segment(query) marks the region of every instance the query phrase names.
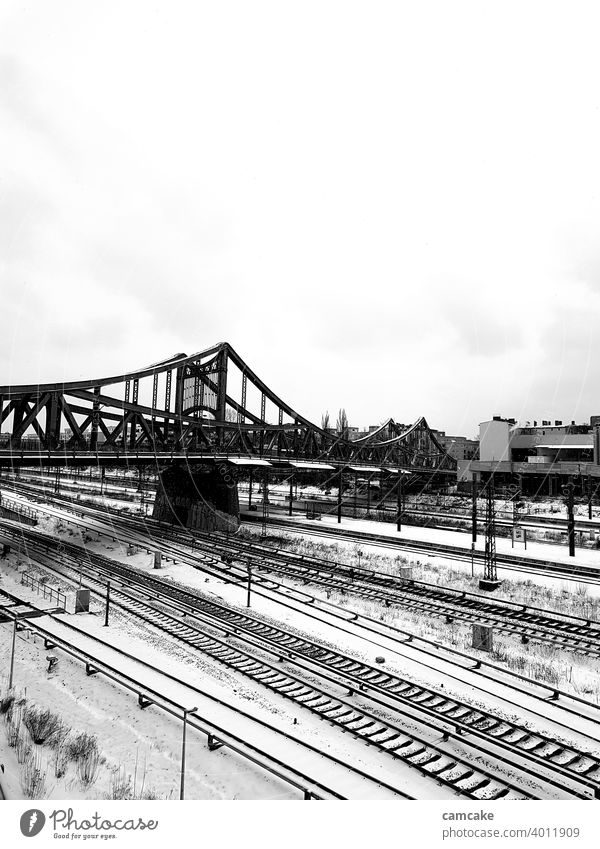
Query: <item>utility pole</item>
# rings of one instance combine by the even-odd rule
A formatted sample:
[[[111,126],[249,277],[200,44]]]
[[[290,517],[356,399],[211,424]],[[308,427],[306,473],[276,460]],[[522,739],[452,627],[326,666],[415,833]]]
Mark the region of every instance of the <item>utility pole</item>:
[[[567,527],[569,551],[569,556],[574,557],[575,555],[575,531],[574,508],[574,485],[571,478],[567,484],[561,488],[563,492],[567,509]]]
[[[404,501],[403,485],[404,481],[403,475],[400,471],[399,473],[397,489],[397,532],[401,532],[402,526],[403,500]]]
[[[247,567],[247,600],[246,607],[249,608],[251,607],[251,597],[252,575],[252,565],[249,557]]]
[[[341,525],[342,513],[342,498],[343,476],[343,470],[340,468],[338,479],[338,485],[337,508],[337,523]]]
[[[110,596],[110,592],[111,586],[110,581],[107,582],[106,593],[105,616],[104,626],[107,627],[109,624],[109,618]]]
[[[252,503],[252,489],[253,479],[252,468],[250,468],[249,473],[249,488],[248,507],[250,510]]]
[[[473,472],[472,489],[472,542],[476,544],[477,538],[477,507],[478,487],[477,474]]]
[[[293,498],[294,476],[293,472],[289,480],[289,506],[288,515],[292,517],[293,511]]]
[[[267,520],[269,513],[269,472],[267,468],[264,473],[263,486],[263,500],[262,523],[261,537],[266,537],[267,533]]]
[[[182,743],[181,768],[180,796],[180,800],[184,800],[185,782],[185,770],[186,748],[186,741],[187,719],[188,714],[195,712],[198,708],[194,707],[190,709],[183,709],[183,720]]]
[[[484,575],[479,584],[479,588],[488,591],[494,591],[501,583],[497,578],[496,552],[495,500],[494,495],[494,479],[492,473],[489,478],[486,485],[486,514],[485,537],[484,570]]]
[[[13,623],[12,643],[11,650],[11,656],[9,676],[8,688],[9,692],[13,686],[14,661],[15,655],[16,636],[17,626],[17,618],[16,614]]]

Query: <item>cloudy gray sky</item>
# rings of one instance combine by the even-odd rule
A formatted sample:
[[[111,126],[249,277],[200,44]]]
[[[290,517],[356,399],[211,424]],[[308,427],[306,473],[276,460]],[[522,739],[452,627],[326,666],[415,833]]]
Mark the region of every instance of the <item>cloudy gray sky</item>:
[[[390,415],[406,423],[424,413],[432,425],[453,433],[475,434],[478,422],[495,414],[580,420],[600,411],[600,52],[597,44],[600,16],[593,3],[501,2],[241,2],[5,2],[0,7],[0,177],[1,383],[95,377],[145,365],[177,352],[191,353],[226,339],[279,395],[312,419],[345,405],[354,424],[374,423]]]

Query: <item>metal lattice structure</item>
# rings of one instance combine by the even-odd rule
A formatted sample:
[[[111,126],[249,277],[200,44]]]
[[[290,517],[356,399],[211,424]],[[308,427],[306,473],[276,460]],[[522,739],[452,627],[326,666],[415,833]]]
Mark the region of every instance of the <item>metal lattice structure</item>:
[[[101,464],[183,457],[189,461],[239,457],[321,462],[341,467],[350,463],[389,465],[392,471],[422,472],[428,475],[455,473],[456,463],[437,441],[423,417],[406,429],[390,420],[366,438],[353,442],[324,430],[295,411],[263,383],[227,342],[193,355],[179,354],[143,369],[101,379],[34,385],[0,386],[0,465],[23,465],[31,461],[50,464],[84,462],[92,456]]]
[[[486,483],[486,504],[485,527],[484,573],[483,580],[480,584],[480,588],[490,589],[499,583],[497,576],[496,547],[495,499],[494,484],[493,474]]]

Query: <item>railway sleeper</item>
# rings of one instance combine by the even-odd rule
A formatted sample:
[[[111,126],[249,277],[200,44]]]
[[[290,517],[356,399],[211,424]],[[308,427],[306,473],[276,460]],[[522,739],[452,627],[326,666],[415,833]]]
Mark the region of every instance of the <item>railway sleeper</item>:
[[[572,753],[567,750],[564,751],[551,759],[552,763],[555,763],[563,767],[567,767],[581,759],[581,755],[577,753]],[[567,755],[565,759],[561,759],[563,755]]]
[[[433,752],[428,748],[414,756],[409,756],[411,763],[423,768],[430,764],[434,763],[441,759],[442,755],[439,753]]]
[[[422,753],[427,751],[427,747],[413,741],[412,740],[412,744],[417,746],[416,750],[406,754],[405,756],[407,760],[412,761],[418,762],[418,758]]]
[[[503,726],[503,721],[499,719],[492,717],[485,717],[485,718],[477,722],[473,725],[477,730],[484,731],[488,733],[499,727]]]
[[[367,736],[366,732],[370,729],[381,728],[380,724],[362,716],[358,723],[358,724],[353,724],[350,730],[363,736]],[[360,724],[361,722],[364,724]]]
[[[294,681],[288,685],[284,685],[279,688],[281,692],[287,695],[291,698],[296,698],[296,696],[306,692],[307,694],[308,691],[304,686]]]
[[[456,761],[449,760],[449,761],[437,764],[435,769],[427,770],[432,774],[436,776],[442,776],[444,772],[452,770],[457,767]]]
[[[489,797],[492,800],[497,800],[506,797],[510,792],[510,788],[505,787],[503,788],[499,788],[493,795]]]
[[[326,712],[331,715],[328,717],[333,719],[337,722],[342,723],[347,719],[345,718],[352,716],[355,712],[351,709],[344,709],[345,705],[341,704],[336,707]],[[336,716],[333,715],[337,709],[343,711]]]
[[[304,705],[306,702],[310,701],[315,698],[315,691],[307,688],[303,688],[305,691],[293,696],[294,700],[299,702]]]
[[[469,793],[474,794],[481,790],[485,789],[490,786],[492,780],[488,778],[484,778],[469,786]]]
[[[317,694],[314,699],[310,700],[304,702],[304,705],[309,707],[313,710],[319,711],[324,708],[332,704],[332,700],[320,694]]]
[[[357,721],[363,717],[359,714],[353,710],[349,710],[346,714],[340,715],[335,719],[336,723],[341,725],[345,727],[352,723]]]
[[[529,753],[539,753],[548,745],[548,741],[540,738],[534,735],[530,735],[528,739],[522,740],[518,743],[519,748]],[[531,743],[534,745],[529,745]]]
[[[595,760],[591,760],[591,762],[581,770],[578,770],[578,774],[584,776],[588,776],[593,772],[598,770],[598,775],[594,777],[594,780],[600,780],[600,763]]]

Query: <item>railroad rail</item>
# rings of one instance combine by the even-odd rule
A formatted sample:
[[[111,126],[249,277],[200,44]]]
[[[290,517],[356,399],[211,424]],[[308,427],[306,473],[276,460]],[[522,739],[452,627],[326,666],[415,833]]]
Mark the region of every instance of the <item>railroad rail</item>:
[[[549,699],[562,711],[576,715],[583,711],[592,711],[595,724],[600,707],[573,694],[563,691],[556,687],[500,667],[481,657],[476,658],[451,646],[445,646],[390,624],[279,582],[272,578],[257,574],[252,579],[252,592],[284,607],[299,611],[310,619],[317,619],[343,631],[348,629],[348,623],[378,646],[378,638],[392,639],[393,652],[404,656],[407,648],[415,649],[418,656],[424,655],[438,660],[440,653],[451,658],[449,663],[461,670],[461,677],[445,672],[459,681],[466,670],[497,684],[507,676],[511,679],[511,689],[543,702]],[[59,507],[49,506],[45,497],[35,496],[44,505],[38,509],[67,521],[77,527],[84,527],[113,538],[125,539],[148,550],[160,550],[167,560],[167,554],[175,562],[186,562],[208,575],[239,584],[246,581],[247,570],[242,563],[238,566],[227,557],[222,562],[214,551],[212,557],[196,547],[200,542],[187,531],[183,534],[152,520],[124,516],[113,510],[76,502],[76,506],[68,500],[58,498]],[[65,513],[72,513],[75,518],[66,518]],[[424,660],[417,660],[421,665],[428,666]],[[543,696],[537,693],[538,688],[544,692]],[[181,540],[188,551],[181,548]]]
[[[161,609],[161,602],[153,603],[124,589],[111,586],[111,603],[185,644],[189,648],[202,653],[327,721],[331,724],[387,754],[464,798],[483,800],[488,799],[528,799],[534,796],[504,778],[495,776],[480,767],[475,768],[422,736],[405,730],[378,717],[323,688],[282,670],[245,648],[234,648],[223,639],[190,622],[190,616],[183,613],[170,614]],[[111,562],[91,554],[89,571],[74,555],[73,572],[79,574],[83,570],[88,582],[101,598],[104,592],[104,584],[94,576],[100,561]],[[60,572],[47,558],[38,554],[36,559],[47,567]],[[586,798],[585,794],[576,791],[571,794],[578,798]],[[448,734],[446,739],[459,736]],[[153,589],[151,598],[157,598]]]
[[[397,551],[408,551],[432,556],[436,555],[447,559],[471,562],[471,556],[477,564],[483,562],[484,552],[477,550],[473,551],[467,547],[427,541],[402,538],[392,538],[388,536],[344,528],[340,529],[331,527],[325,529],[280,518],[269,517],[265,527],[280,528],[319,537],[343,538],[368,544],[372,544]],[[600,583],[600,567],[581,565],[530,557],[522,557],[497,551],[497,564],[506,569],[529,572],[546,576],[592,583]],[[243,520],[249,524],[262,523],[261,518],[245,515]]]
[[[200,715],[196,712],[187,714],[186,723],[207,737],[209,751],[223,746],[302,793],[305,799],[341,799],[348,798],[322,780],[295,768],[267,751],[253,745],[230,728],[219,726],[212,719]],[[84,664],[88,676],[100,674],[135,694],[141,709],[153,706],[178,719],[182,718],[184,707],[169,697],[89,651],[78,646],[71,640],[66,640],[42,625],[37,618],[36,622],[18,623],[18,631],[27,630],[42,637],[46,649],[58,649]],[[158,674],[167,682],[179,684],[217,706],[226,707],[234,717],[251,723],[274,734],[280,741],[292,741],[307,751],[320,756],[327,766],[342,767],[360,778],[376,784],[400,798],[413,801],[415,797],[382,781],[297,737],[161,669]],[[121,656],[124,660],[131,661],[153,673],[157,672],[155,666],[75,626],[62,617],[58,619],[53,612],[37,608],[35,613],[39,617],[47,616],[75,634],[91,639],[100,647],[107,648]],[[0,593],[16,598],[2,590]]]
[[[488,596],[444,587],[306,555],[299,555],[264,545],[216,533],[191,532],[187,535],[167,530],[153,520],[132,518],[129,522],[156,529],[170,540],[188,544],[190,536],[194,539],[195,550],[214,558],[216,553],[228,560],[237,560],[247,566],[250,557],[254,568],[300,581],[320,585],[327,589],[378,601],[388,606],[395,605],[451,620],[455,619],[469,623],[484,624],[518,637],[524,642],[532,641],[546,644],[592,657],[600,657],[600,623],[591,620],[505,601],[491,601]],[[113,515],[113,511],[106,509],[98,511]],[[60,502],[60,497],[51,497]]]
[[[515,757],[534,761],[537,770],[549,767],[560,774],[561,782],[568,778],[581,782],[596,798],[600,793],[600,760],[592,755],[577,750],[451,698],[445,694],[428,689],[345,655],[222,605],[180,589],[98,555],[90,555],[90,572],[85,576],[98,586],[98,595],[102,595],[104,586],[97,576],[103,575],[113,581],[116,577],[129,591],[118,590],[122,606],[152,624],[157,624],[173,636],[200,648],[214,658],[234,667],[288,697],[297,695],[309,708],[313,702],[325,717],[367,739],[373,744],[390,743],[387,750],[400,746],[409,753],[408,763],[414,766],[414,753],[409,738],[398,736],[401,732],[368,717],[365,723],[353,705],[309,688],[300,681],[271,666],[264,667],[264,661],[242,655],[220,639],[202,632],[197,625],[190,625],[190,615],[207,623],[231,639],[251,640],[255,646],[310,672],[317,671],[331,683],[340,683],[339,679],[354,692],[358,692],[411,718],[406,709],[415,707],[429,718],[442,719],[445,726],[444,739],[454,738],[464,743],[464,735],[473,736],[486,743],[479,748],[488,755],[491,748],[503,748]],[[83,553],[70,544],[69,551],[75,558],[73,581],[82,570],[77,558]],[[175,617],[147,603],[151,597],[165,607],[165,602],[176,611]],[[420,739],[417,743],[417,755],[421,756],[430,744]],[[131,597],[131,588],[136,588],[142,598]],[[478,790],[489,786],[489,782],[477,785]],[[54,565],[53,571],[63,572]]]
[[[497,698],[499,689],[508,688],[509,696],[499,696],[511,709],[521,704],[521,694],[544,705],[550,702],[553,710],[575,717],[588,717],[592,724],[585,734],[595,748],[600,741],[592,731],[597,720],[598,706],[572,694],[517,673],[501,669],[483,658],[479,659],[451,647],[444,647],[435,642],[374,619],[320,599],[267,578],[257,576],[256,582],[261,588],[253,587],[253,593],[344,632],[355,635],[359,634],[375,645],[410,659],[428,670],[440,670],[448,679],[463,682],[467,673],[488,682],[494,689],[487,689],[479,682],[473,682],[478,691]],[[147,545],[172,555],[173,562],[183,560],[204,572],[227,581],[221,569],[203,559],[199,561],[195,553],[187,554],[164,540],[141,535],[130,528],[128,523],[93,508],[79,508],[72,510],[77,516],[90,514],[101,519],[67,519],[76,526],[82,524],[110,537],[130,540],[143,547]],[[230,566],[230,576],[238,584],[245,577],[242,571]],[[528,705],[527,712],[545,720],[549,718],[546,708],[541,712]],[[551,722],[571,731],[573,719],[563,723],[555,716]],[[44,510],[65,518],[64,512],[45,506]],[[383,636],[385,645],[380,642]]]

